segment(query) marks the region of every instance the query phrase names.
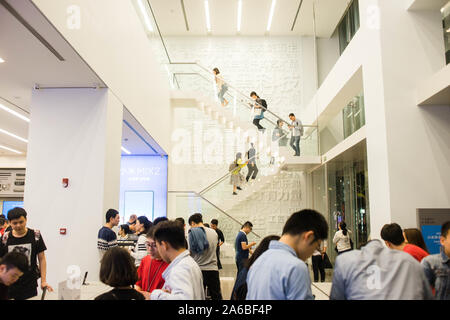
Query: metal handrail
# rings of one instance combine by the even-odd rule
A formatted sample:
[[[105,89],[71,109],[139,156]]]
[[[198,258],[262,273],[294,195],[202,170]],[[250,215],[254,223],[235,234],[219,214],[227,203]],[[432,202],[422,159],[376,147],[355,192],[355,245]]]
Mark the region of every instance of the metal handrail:
[[[238,220],[231,216],[222,209],[217,206],[207,199],[200,194],[194,191],[168,191],[168,193],[177,194],[193,194],[198,197],[202,199],[215,208],[228,217],[232,220],[239,224],[241,226],[244,224],[238,221]],[[251,231],[256,237],[260,239],[262,237],[261,236],[252,231]]]

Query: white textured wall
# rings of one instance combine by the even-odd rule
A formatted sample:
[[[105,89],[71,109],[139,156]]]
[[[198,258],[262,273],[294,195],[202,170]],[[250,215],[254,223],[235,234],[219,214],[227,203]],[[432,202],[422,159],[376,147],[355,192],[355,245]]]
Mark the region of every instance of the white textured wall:
[[[256,91],[259,96],[267,100],[269,109],[283,118],[287,119],[290,112],[301,114],[302,94],[302,46],[300,37],[165,37],[166,43],[172,61],[179,62],[193,62],[198,61],[203,65],[210,68],[218,67],[224,78],[248,96],[251,91]]]
[[[254,232],[262,237],[270,235],[281,235],[283,226],[291,214],[302,209],[305,209],[307,204],[306,185],[306,174],[299,172],[292,172],[282,171],[273,182],[266,187],[259,191],[254,193],[249,199],[230,210],[229,214],[238,220],[243,222],[248,221],[252,222]],[[236,236],[238,231],[233,228],[233,224],[229,223],[224,226],[225,223],[221,222],[221,228],[224,232],[226,237],[233,240]]]

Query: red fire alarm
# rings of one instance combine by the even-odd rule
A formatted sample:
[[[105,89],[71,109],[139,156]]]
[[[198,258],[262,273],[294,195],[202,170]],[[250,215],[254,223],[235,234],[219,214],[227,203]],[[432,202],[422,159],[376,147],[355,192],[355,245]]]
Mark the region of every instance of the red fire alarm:
[[[66,231],[67,232],[66,228],[60,228],[60,235],[66,235]]]
[[[62,181],[63,188],[67,188],[69,184],[69,179],[67,178],[63,178]]]

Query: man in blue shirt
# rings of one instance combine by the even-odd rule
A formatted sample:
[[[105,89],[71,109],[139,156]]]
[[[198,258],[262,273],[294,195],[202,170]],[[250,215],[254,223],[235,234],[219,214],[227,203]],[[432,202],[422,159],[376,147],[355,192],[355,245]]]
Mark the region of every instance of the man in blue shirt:
[[[251,232],[253,226],[250,221],[245,222],[237,236],[235,242],[236,260],[237,270],[237,274],[243,267],[245,262],[249,257],[249,253],[251,253],[251,248],[256,245],[256,242],[251,242],[253,243],[248,244],[247,234]]]
[[[424,258],[421,262],[425,272],[425,274],[430,284],[435,290],[435,298],[439,300],[450,300],[450,229],[450,221],[448,221],[442,225],[440,241],[441,245],[441,252],[438,254],[430,255]]]
[[[247,276],[247,282],[248,290],[246,300],[314,300],[311,289],[311,281],[309,271],[305,262],[320,247],[322,240],[327,238],[328,232],[328,225],[324,217],[316,211],[312,210],[303,210],[292,214],[284,226],[282,236],[279,241],[270,241],[269,250],[262,254],[251,267]]]

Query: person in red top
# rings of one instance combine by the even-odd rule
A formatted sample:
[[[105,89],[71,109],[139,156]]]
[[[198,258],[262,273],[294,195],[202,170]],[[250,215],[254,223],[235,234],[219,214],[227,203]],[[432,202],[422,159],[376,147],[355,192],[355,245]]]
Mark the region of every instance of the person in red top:
[[[0,218],[0,232],[1,236],[3,236],[5,232],[8,227],[7,219],[6,219],[4,215],[1,215]]]
[[[421,248],[417,246],[412,244],[408,244],[405,240],[402,229],[397,223],[388,224],[384,225],[381,231],[381,237],[385,242],[386,246],[392,249],[403,251],[409,254],[415,258],[419,262],[421,262],[423,258],[429,255],[426,251]]]
[[[162,275],[165,270],[169,265],[168,263],[164,262],[158,252],[154,238],[155,225],[147,232],[147,239],[146,244],[148,255],[142,259],[141,263],[138,269],[138,280],[134,288],[139,292],[145,295],[149,295],[153,290],[158,289],[162,289],[165,282]]]

